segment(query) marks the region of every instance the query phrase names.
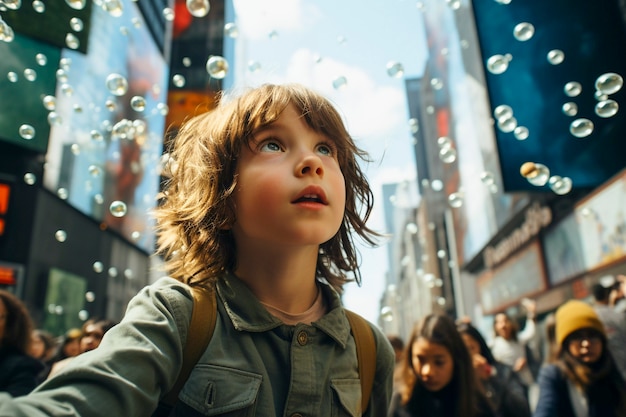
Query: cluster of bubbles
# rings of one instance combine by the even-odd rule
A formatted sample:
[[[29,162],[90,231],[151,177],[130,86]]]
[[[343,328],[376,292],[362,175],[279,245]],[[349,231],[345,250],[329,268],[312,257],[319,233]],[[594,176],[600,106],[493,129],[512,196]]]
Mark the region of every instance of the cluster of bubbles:
[[[520,168],[520,174],[527,179],[529,183],[535,186],[540,187],[548,184],[549,188],[557,195],[563,195],[569,193],[572,188],[572,180],[568,177],[563,177],[556,175],[551,175],[549,168],[543,164],[532,162],[525,162]]]
[[[452,140],[446,136],[442,136],[437,139],[437,143],[439,147],[439,157],[442,162],[446,164],[450,164],[456,161],[457,157],[457,152],[453,145]]]
[[[515,138],[520,141],[526,140],[529,137],[530,133],[528,128],[524,126],[518,125],[518,122],[511,107],[507,105],[503,104],[497,106],[494,110],[493,114],[498,128],[500,130],[504,133],[508,133],[512,132]]]
[[[597,101],[594,111],[597,116],[601,118],[610,118],[616,115],[619,109],[619,104],[614,100],[609,97],[622,89],[623,85],[623,77],[616,73],[608,72],[597,77],[594,83],[595,90],[594,97]],[[592,134],[594,130],[594,125],[592,121],[587,118],[578,118],[570,123],[570,133],[577,138],[583,138]],[[578,96],[582,93],[583,87],[579,82],[573,81],[565,84],[564,89],[564,93],[569,97],[573,98]],[[578,106],[574,101],[569,101],[564,104],[562,108],[563,113],[568,116],[573,117],[578,115]]]
[[[619,74],[608,72],[601,75],[596,79],[594,96],[597,101],[594,111],[596,116],[603,118],[609,118],[615,116],[619,109],[619,104],[609,96],[621,90],[623,83],[623,79]],[[532,184],[538,186],[548,185],[555,193],[560,195],[568,193],[572,187],[572,181],[569,177],[551,176],[548,168],[543,164],[528,162],[522,165],[520,172]],[[510,106],[500,105],[493,110],[498,129],[505,133],[513,132],[515,138],[521,141],[526,140],[530,133],[526,127],[517,125],[517,121]],[[594,130],[594,124],[588,117],[578,117],[569,124],[569,133],[576,138],[584,138],[590,136]],[[506,72],[513,58],[511,54],[495,54],[486,59],[486,67],[489,72],[496,75]],[[513,36],[517,41],[525,42],[533,38],[536,29],[530,22],[523,22],[516,25],[513,29]],[[568,98],[579,97],[583,90],[582,84],[574,80],[564,84],[563,91]],[[565,60],[565,53],[559,49],[553,49],[547,52],[546,59],[550,65],[561,65]],[[571,100],[562,105],[562,112],[569,117],[576,117],[579,111],[577,103]],[[509,4],[511,0],[495,0],[501,4]]]

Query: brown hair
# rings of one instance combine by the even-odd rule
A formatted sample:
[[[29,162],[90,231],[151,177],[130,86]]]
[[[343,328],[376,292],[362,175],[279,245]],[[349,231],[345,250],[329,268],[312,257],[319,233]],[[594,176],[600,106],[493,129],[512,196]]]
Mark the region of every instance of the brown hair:
[[[212,285],[224,271],[232,271],[237,264],[235,243],[229,229],[236,220],[232,197],[237,185],[237,164],[242,146],[247,146],[257,130],[277,120],[284,109],[290,104],[294,105],[310,128],[333,139],[338,149],[338,160],[346,183],[346,205],[343,221],[339,230],[330,240],[321,244],[317,262],[317,278],[325,280],[341,293],[344,283],[355,281],[360,285],[359,263],[352,236],[353,231],[371,246],[376,245],[375,238],[380,235],[365,225],[373,206],[373,194],[356,158],[367,160],[367,154],[358,148],[346,130],[340,115],[330,102],[320,95],[298,84],[278,85],[267,84],[250,90],[233,100],[223,100],[216,109],[191,119],[182,126],[175,139],[170,154],[173,161],[164,193],[164,200],[154,213],[157,220],[158,252],[165,258],[165,270],[173,277],[190,285]]]
[[[31,336],[33,328],[33,323],[31,319],[30,314],[23,302],[11,293],[5,290],[0,290],[0,300],[4,303],[7,313],[5,320],[5,332],[3,337],[0,341],[0,346],[5,346],[14,348],[23,353],[27,353],[27,350],[31,342]]]
[[[453,395],[457,400],[455,406],[455,415],[475,415],[478,410],[477,398],[480,394],[470,355],[453,320],[449,316],[434,314],[429,314],[419,321],[414,328],[406,346],[402,363],[402,383],[400,387],[400,392],[403,404],[407,404],[416,396],[425,395],[424,389],[419,383],[419,379],[414,370],[412,348],[415,343],[421,338],[444,347],[448,350],[454,362],[453,375],[449,384],[453,391]]]

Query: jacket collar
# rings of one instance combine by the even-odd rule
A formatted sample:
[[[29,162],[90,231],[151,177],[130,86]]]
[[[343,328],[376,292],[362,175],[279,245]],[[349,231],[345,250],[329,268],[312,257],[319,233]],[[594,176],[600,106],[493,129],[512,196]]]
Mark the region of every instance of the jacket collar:
[[[235,329],[239,331],[256,332],[263,332],[271,330],[285,324],[269,313],[260,303],[244,282],[228,272],[219,279],[216,286],[218,296],[221,300],[230,319]],[[319,283],[328,310],[326,314],[312,325],[325,333],[345,349],[347,341],[350,336],[350,327],[338,294],[327,284]]]

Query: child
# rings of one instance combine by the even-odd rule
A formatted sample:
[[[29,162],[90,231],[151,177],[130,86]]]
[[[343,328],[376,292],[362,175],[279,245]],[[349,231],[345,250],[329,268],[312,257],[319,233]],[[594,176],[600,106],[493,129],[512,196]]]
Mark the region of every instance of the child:
[[[562,417],[597,416],[607,417],[618,416],[626,416],[626,386],[607,347],[607,339],[604,326],[591,306],[581,301],[571,300],[562,305],[555,313],[555,337],[559,349],[556,361],[542,368],[539,377],[539,398],[534,417],[558,416]]]
[[[403,381],[399,393],[395,395],[389,410],[389,417],[443,416],[448,417],[494,417],[493,411],[479,388],[469,353],[452,319],[443,315],[430,314],[425,317],[415,326],[407,344],[404,354],[402,373]]]
[[[355,342],[338,294],[346,282],[360,280],[352,232],[372,244],[377,234],[364,225],[373,205],[371,190],[355,158],[363,155],[346,131],[340,116],[325,98],[299,85],[264,85],[189,121],[181,129],[173,146],[172,175],[157,212],[159,248],[170,276],[144,289],[131,301],[122,322],[106,333],[99,348],[78,356],[60,374],[44,383],[34,394],[17,401],[0,396],[0,415],[150,416],[162,395],[172,387],[179,372],[193,304],[189,286],[203,286],[216,291],[217,321],[210,343],[181,391],[171,416],[225,415],[302,416],[360,415],[361,397]],[[385,415],[392,389],[393,352],[382,332],[374,328],[377,356],[373,393],[363,416]]]

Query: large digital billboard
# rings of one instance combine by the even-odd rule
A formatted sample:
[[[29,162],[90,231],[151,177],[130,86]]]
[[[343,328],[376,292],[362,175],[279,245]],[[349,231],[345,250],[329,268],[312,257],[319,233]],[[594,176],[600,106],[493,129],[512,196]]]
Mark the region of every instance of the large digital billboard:
[[[168,110],[166,102],[168,65],[154,41],[136,4],[131,1],[125,1],[122,15],[114,14],[100,7],[94,7],[91,16],[91,31],[86,54],[67,48],[62,49],[59,66],[62,71],[62,81],[57,82],[54,111],[44,173],[44,185],[53,192],[79,210],[101,222],[101,228],[111,228],[146,251],[152,253],[154,246],[153,221],[148,213],[155,205],[159,184],[159,165],[162,149],[165,116]]]
[[[547,0],[512,1],[476,0],[472,2],[476,21],[502,170],[504,187],[508,191],[550,191],[549,185],[533,185],[520,175],[520,166],[526,162],[542,163],[550,170],[550,174],[571,178],[573,188],[587,189],[599,186],[626,165],[623,156],[626,151],[626,117],[622,108],[626,94],[621,86],[626,75],[626,31],[624,21],[625,14],[617,0]]]

